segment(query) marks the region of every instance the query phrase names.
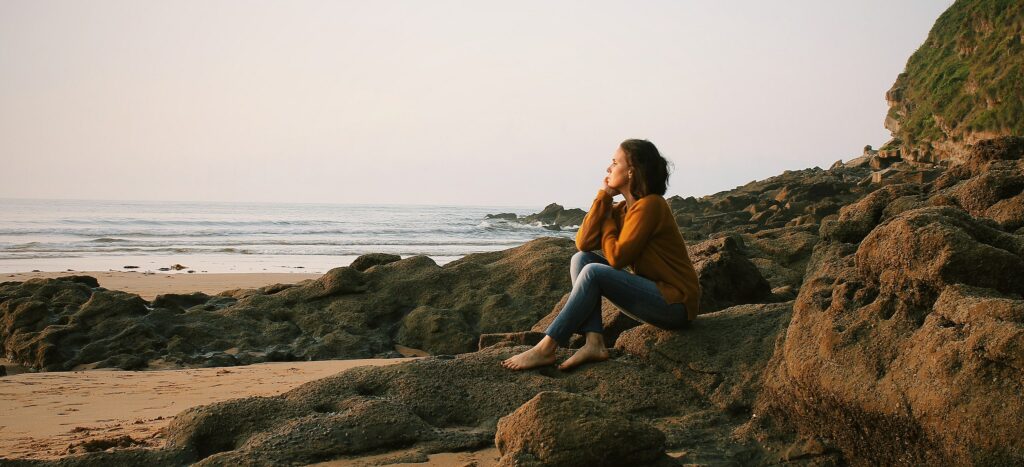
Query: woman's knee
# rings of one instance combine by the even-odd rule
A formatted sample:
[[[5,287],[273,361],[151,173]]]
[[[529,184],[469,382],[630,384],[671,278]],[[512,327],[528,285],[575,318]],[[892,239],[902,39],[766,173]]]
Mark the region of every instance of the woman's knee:
[[[600,276],[602,274],[612,267],[601,263],[587,263],[581,269],[577,281],[589,284],[595,282]]]

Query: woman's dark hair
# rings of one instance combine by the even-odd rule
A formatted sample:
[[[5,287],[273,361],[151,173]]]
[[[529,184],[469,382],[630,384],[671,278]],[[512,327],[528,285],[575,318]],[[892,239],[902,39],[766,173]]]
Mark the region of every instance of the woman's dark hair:
[[[634,198],[639,199],[649,194],[665,195],[668,183],[670,162],[663,157],[653,143],[647,140],[633,139],[627,139],[621,143],[620,147],[626,155],[628,161],[633,170],[633,175],[631,190]]]

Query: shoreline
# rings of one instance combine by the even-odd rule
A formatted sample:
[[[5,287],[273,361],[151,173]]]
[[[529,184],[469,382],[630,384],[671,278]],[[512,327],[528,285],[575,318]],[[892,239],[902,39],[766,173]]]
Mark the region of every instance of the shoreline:
[[[42,271],[38,272],[0,273],[0,282],[16,281],[22,282],[35,278],[53,278],[74,275],[88,275],[96,278],[101,287],[111,290],[117,290],[137,294],[147,301],[153,300],[157,295],[172,293],[185,294],[199,291],[211,295],[228,290],[243,288],[256,288],[280,283],[291,284],[321,277],[322,273],[199,273],[173,272],[147,273],[135,271]]]

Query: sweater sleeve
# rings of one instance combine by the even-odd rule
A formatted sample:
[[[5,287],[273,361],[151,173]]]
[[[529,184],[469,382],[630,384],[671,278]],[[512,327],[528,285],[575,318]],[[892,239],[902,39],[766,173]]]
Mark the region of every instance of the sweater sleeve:
[[[603,251],[607,260],[612,267],[618,269],[631,265],[640,255],[658,226],[660,217],[657,211],[657,204],[639,200],[631,209],[627,210],[622,225],[621,233],[614,219],[609,218],[604,221],[603,235],[602,240]]]
[[[576,236],[576,246],[579,251],[588,251],[600,249],[601,245],[602,225],[604,219],[610,210],[613,197],[603,189],[600,189],[597,196],[594,201],[591,208],[585,216]]]

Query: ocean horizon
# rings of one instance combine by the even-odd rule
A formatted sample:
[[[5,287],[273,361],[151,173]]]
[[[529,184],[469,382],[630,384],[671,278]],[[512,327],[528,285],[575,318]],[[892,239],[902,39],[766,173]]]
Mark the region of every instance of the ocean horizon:
[[[486,206],[240,202],[11,199],[0,199],[0,272],[59,271],[130,271],[167,273],[264,272],[322,273],[332,268],[349,265],[358,256],[368,253],[390,253],[403,257],[425,254],[441,265],[470,254],[511,248],[542,236],[575,237],[575,228],[556,232],[538,224],[527,225],[500,219],[486,219],[486,215],[511,212],[523,216],[541,211],[541,206]]]

